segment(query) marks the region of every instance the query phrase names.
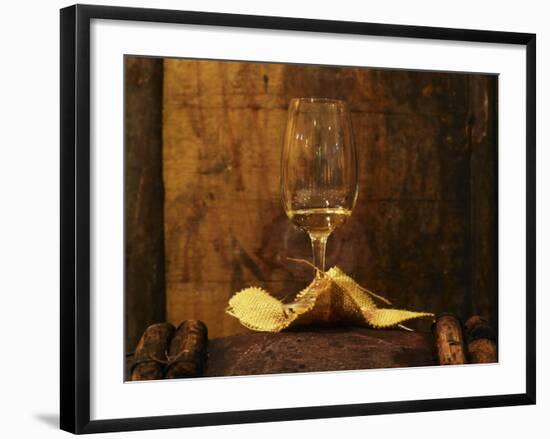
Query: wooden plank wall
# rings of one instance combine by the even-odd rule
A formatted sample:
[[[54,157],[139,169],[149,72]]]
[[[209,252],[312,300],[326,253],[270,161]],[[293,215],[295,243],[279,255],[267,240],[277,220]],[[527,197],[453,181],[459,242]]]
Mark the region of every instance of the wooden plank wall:
[[[497,110],[498,85],[495,77],[478,75],[469,78],[469,96],[468,143],[470,147],[470,243],[471,261],[470,284],[461,314],[466,315],[474,313],[485,314],[489,316],[491,324],[498,335],[498,260],[498,187],[496,183],[498,175],[497,141],[498,137]]]
[[[126,56],[125,61],[125,237],[125,308],[126,352],[132,351],[148,325],[165,320],[164,247],[164,234],[162,166],[162,104],[163,60],[151,58]]]
[[[260,285],[278,297],[289,299],[311,280],[312,270],[289,261],[285,257],[311,258],[311,251],[306,234],[296,229],[286,217],[279,199],[279,160],[288,102],[291,97],[318,96],[343,99],[349,102],[359,159],[360,190],[356,208],[348,222],[328,239],[327,266],[338,265],[363,285],[393,300],[396,306],[436,312],[453,311],[466,318],[472,312],[485,314],[496,324],[496,229],[495,202],[496,126],[494,122],[496,78],[491,76],[353,68],[166,59],[164,65],[163,110],[163,173],[165,194],[164,221],[166,269],[166,317],[173,324],[189,317],[205,321],[213,338],[247,331],[223,311],[231,294],[248,285]]]

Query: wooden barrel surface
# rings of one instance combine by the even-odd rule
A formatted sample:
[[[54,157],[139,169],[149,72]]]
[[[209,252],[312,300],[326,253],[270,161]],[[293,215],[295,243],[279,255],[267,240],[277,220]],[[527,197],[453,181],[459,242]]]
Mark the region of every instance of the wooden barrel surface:
[[[228,376],[304,372],[354,370],[378,368],[407,367],[437,365],[437,361],[434,352],[434,342],[432,333],[416,332],[409,332],[401,330],[376,330],[365,328],[341,328],[319,329],[300,331],[287,331],[279,333],[254,333],[224,337],[210,340],[208,350],[208,364],[204,376]]]

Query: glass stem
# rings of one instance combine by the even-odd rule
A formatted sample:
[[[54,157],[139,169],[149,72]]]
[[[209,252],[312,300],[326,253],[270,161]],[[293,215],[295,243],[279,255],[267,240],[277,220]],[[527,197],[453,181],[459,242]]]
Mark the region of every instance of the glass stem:
[[[313,264],[320,270],[324,272],[325,270],[325,261],[326,243],[329,236],[319,236],[309,235],[312,243],[313,257]],[[317,278],[321,277],[321,273],[318,271],[316,271],[316,276]]]

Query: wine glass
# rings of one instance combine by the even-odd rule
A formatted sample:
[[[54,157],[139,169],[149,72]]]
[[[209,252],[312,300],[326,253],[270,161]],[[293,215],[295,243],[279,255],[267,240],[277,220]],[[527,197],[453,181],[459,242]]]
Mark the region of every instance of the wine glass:
[[[313,263],[318,270],[325,271],[325,255],[327,239],[336,228],[342,225],[351,214],[356,202],[358,190],[357,177],[357,162],[350,117],[347,104],[340,100],[320,98],[295,98],[290,100],[281,161],[281,196],[285,212],[292,222],[309,234],[312,243],[313,255]],[[321,276],[317,270],[317,277]]]

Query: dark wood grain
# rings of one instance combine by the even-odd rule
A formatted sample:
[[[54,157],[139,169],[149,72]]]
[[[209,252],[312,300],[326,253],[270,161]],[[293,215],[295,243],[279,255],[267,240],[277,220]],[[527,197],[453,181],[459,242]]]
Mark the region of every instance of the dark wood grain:
[[[470,152],[470,240],[469,240],[472,270],[470,271],[471,281],[462,309],[458,311],[464,320],[472,314],[479,314],[487,317],[489,325],[498,332],[498,283],[497,256],[498,228],[497,211],[498,207],[497,176],[498,165],[497,150],[498,129],[496,120],[497,108],[497,82],[493,76],[469,75],[469,112],[467,130],[467,135]]]
[[[292,331],[277,333],[252,333],[230,336],[211,340],[209,346],[209,358],[205,376],[224,376],[323,371],[354,370],[377,368],[428,366],[437,364],[433,349],[433,338],[430,333],[408,332],[400,330],[374,330],[366,328],[343,328],[321,329],[317,328],[303,331]]]
[[[126,352],[133,350],[142,333],[152,323],[165,320],[164,238],[164,203],[162,173],[162,100],[163,60],[143,57],[125,57],[125,233],[125,269]]]

